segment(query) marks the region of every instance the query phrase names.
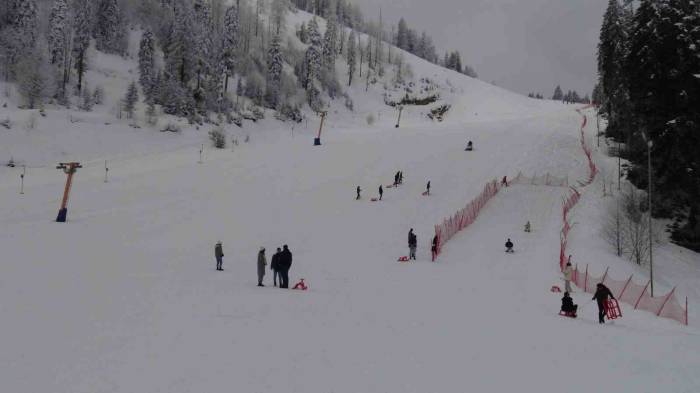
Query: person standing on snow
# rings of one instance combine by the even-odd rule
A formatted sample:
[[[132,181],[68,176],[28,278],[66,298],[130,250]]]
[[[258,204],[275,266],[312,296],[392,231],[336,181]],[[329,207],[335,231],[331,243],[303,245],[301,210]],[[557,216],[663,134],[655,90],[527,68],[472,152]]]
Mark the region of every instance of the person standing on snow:
[[[260,287],[264,287],[263,283],[262,282],[265,274],[265,270],[267,263],[265,255],[265,248],[261,247],[259,252],[258,254],[257,263],[258,285]]]
[[[281,284],[281,277],[279,271],[279,261],[281,252],[281,248],[278,247],[275,254],[272,256],[271,261],[271,269],[273,272],[273,283],[276,288],[277,284],[277,278],[280,277],[280,286]]]
[[[215,257],[217,264],[217,271],[223,271],[222,265],[223,261],[224,254],[222,248],[222,242],[218,241],[215,246]]]
[[[572,292],[571,287],[571,281],[573,277],[573,270],[571,262],[567,262],[563,272],[564,276],[565,284],[565,290],[568,294]]]
[[[289,249],[287,245],[283,245],[283,250],[280,254],[279,260],[280,280],[280,288],[288,288],[289,284],[289,271],[292,265],[292,254]]]
[[[426,195],[430,195],[431,182],[429,181],[428,180],[427,186]]]
[[[399,183],[399,173],[398,171],[395,175],[394,180],[394,186],[397,186]]]
[[[383,188],[381,184],[379,187],[379,199],[381,202],[383,195]]]
[[[401,185],[403,182],[403,172],[401,171],[399,171],[399,184]]]
[[[607,298],[615,299],[615,298],[611,291],[602,283],[598,283],[596,291],[592,299],[597,301],[598,308],[599,314],[598,312],[599,318],[599,324],[603,324],[605,323],[604,319],[605,315],[605,302],[609,299]]]
[[[412,228],[411,228],[408,235],[409,257],[409,259],[416,260],[417,237],[414,233]]]
[[[360,186],[357,186],[356,192],[357,192],[356,200],[360,200],[361,198],[361,194],[360,196],[361,190]]]
[[[508,253],[514,253],[513,246],[514,248],[514,245],[510,238],[508,238],[505,244],[507,254]]]
[[[438,241],[438,235],[436,234],[433,239],[432,242],[431,250],[432,256],[433,261],[434,261],[437,255]]]

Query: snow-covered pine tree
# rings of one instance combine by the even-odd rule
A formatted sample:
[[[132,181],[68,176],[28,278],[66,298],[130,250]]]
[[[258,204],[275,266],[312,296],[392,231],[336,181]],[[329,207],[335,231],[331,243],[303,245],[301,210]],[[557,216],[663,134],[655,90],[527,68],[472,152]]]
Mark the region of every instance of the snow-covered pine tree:
[[[6,7],[5,26],[0,26],[0,32],[4,35],[0,41],[1,48],[0,56],[4,59],[5,67],[5,78],[10,79],[17,63],[21,59],[34,48],[37,35],[37,7],[34,0],[9,0],[9,4],[7,0],[2,4]]]
[[[77,94],[80,95],[83,86],[83,76],[86,70],[87,53],[90,42],[91,20],[91,0],[76,0],[74,3],[73,37],[72,52],[74,66],[78,76],[78,81],[76,89]]]
[[[97,49],[106,53],[121,55],[125,54],[128,46],[127,35],[127,27],[118,0],[100,0],[96,13],[95,36]]]
[[[348,86],[352,85],[353,78],[356,71],[356,66],[357,60],[356,56],[355,35],[354,30],[352,30],[348,39],[346,52],[347,51],[348,78]]]
[[[280,35],[286,24],[286,16],[289,9],[289,5],[288,0],[272,0],[271,8],[270,12],[270,16],[274,27],[275,35]]]
[[[281,50],[280,35],[275,35],[270,44],[267,55],[266,96],[266,101],[269,107],[273,108],[277,108],[279,104],[280,86],[282,77],[283,65],[283,60]]]
[[[225,73],[224,88],[224,92],[228,91],[229,78],[233,76],[236,68],[236,58],[238,54],[240,40],[239,35],[239,30],[240,26],[238,10],[236,6],[232,6],[227,9],[224,20],[223,33],[222,56],[223,68]]]
[[[609,114],[609,134],[615,134],[620,132],[620,117],[626,106],[627,95],[627,89],[625,85],[625,78],[622,72],[622,67],[628,52],[629,33],[625,28],[629,25],[625,19],[625,12],[617,0],[609,0],[608,6],[606,10],[600,32],[600,40],[598,46],[598,73],[600,84],[605,100],[602,104],[605,112]]]
[[[208,0],[194,0],[193,13],[195,18],[194,29],[193,29],[195,36],[194,54],[196,58],[195,63],[197,79],[196,90],[200,90],[204,79],[212,72],[215,66],[211,63],[213,51],[213,39],[214,31],[211,16],[211,8]]]
[[[136,104],[139,98],[136,82],[132,81],[128,87],[126,94],[123,100],[123,109],[127,114],[127,118],[132,119],[134,112]]]
[[[398,24],[398,27],[396,41],[396,46],[401,49],[406,50],[408,49],[408,29],[405,19],[401,18]]]
[[[145,98],[149,99],[153,98],[152,92],[156,70],[154,61],[155,43],[153,35],[150,30],[145,30],[140,41],[139,52],[139,82],[143,90]]]
[[[323,40],[319,31],[317,22],[314,17],[309,23],[308,30],[310,45],[305,54],[304,64],[305,68],[305,75],[302,76],[302,85],[307,91],[313,82],[320,74],[322,63]]]
[[[195,34],[193,26],[194,17],[191,6],[186,2],[182,0],[176,0],[173,5],[174,14],[174,18],[170,40],[166,53],[165,63],[166,65],[166,72],[176,78],[184,87],[195,76]]]
[[[47,81],[46,69],[42,68],[44,59],[41,50],[37,48],[33,48],[21,57],[17,65],[16,76],[18,89],[23,98],[28,109],[34,109],[40,107],[43,103],[44,98],[46,94],[48,79]]]
[[[335,59],[337,54],[338,27],[335,15],[331,15],[328,20],[326,29],[323,40],[323,64],[326,69],[331,70],[335,70]]]
[[[555,89],[551,99],[557,101],[559,101],[563,99],[563,92],[560,86],[558,84]]]
[[[302,22],[302,23],[298,32],[298,37],[302,43],[307,44],[308,44],[308,35],[307,28],[305,22]]]
[[[68,44],[67,40],[68,20],[68,6],[66,0],[54,0],[49,16],[49,23],[48,36],[49,54],[50,64],[60,67],[64,64],[63,58]]]

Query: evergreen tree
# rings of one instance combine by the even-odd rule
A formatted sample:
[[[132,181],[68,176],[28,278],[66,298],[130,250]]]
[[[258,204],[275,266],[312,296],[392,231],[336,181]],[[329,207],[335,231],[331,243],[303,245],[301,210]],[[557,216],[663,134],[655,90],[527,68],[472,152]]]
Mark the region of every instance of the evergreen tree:
[[[270,15],[275,31],[275,35],[279,35],[284,27],[286,23],[286,17],[289,7],[288,0],[272,0]]]
[[[126,24],[120,8],[118,0],[101,0],[98,5],[96,14],[95,35],[97,49],[106,53],[122,55],[126,53],[128,43],[127,38]]]
[[[266,96],[268,105],[273,108],[277,108],[279,104],[279,99],[281,79],[282,78],[283,64],[281,49],[280,37],[277,34],[272,40],[267,56],[267,75],[266,79],[267,85],[267,91]]]
[[[18,61],[32,51],[36,42],[38,21],[37,20],[37,8],[34,0],[5,0],[6,13],[4,26],[0,24],[0,43],[2,47],[2,53],[0,53],[0,57],[4,58],[6,73],[5,78],[9,79]]]
[[[236,68],[236,58],[238,54],[240,40],[239,35],[239,16],[237,7],[233,6],[227,9],[225,16],[223,32],[222,59],[224,72],[225,72],[224,91],[228,91],[228,86],[229,78],[233,76]]]
[[[67,46],[68,14],[68,8],[66,0],[54,0],[49,17],[49,21],[48,40],[50,64],[61,66],[63,65]]]
[[[553,95],[551,99],[555,101],[558,101],[563,100],[564,96],[563,97],[563,92],[560,86],[558,85],[557,85],[554,91]]]
[[[74,11],[73,40],[72,49],[73,61],[78,77],[77,90],[77,94],[80,95],[83,83],[83,76],[86,70],[87,52],[90,42],[91,18],[91,0],[76,0]]]
[[[303,21],[298,32],[298,37],[302,43],[307,44],[308,44],[308,36],[306,24]]]
[[[327,27],[324,35],[323,42],[323,65],[329,70],[335,70],[335,60],[337,53],[338,27],[336,21],[335,16],[331,16],[327,22]]]
[[[347,48],[347,54],[348,76],[348,86],[352,85],[353,78],[356,71],[356,65],[357,61],[356,56],[356,49],[355,42],[356,40],[354,30],[352,30],[348,39]]]
[[[398,24],[398,27],[396,39],[396,46],[401,49],[408,50],[408,29],[405,19],[401,18]]]
[[[32,48],[29,52],[25,53],[19,61],[17,67],[17,81],[18,89],[23,98],[28,109],[34,109],[41,106],[43,102],[47,88],[46,70],[41,67],[44,59],[40,50]]]
[[[318,25],[316,19],[314,18],[309,22],[308,29],[310,45],[305,54],[304,66],[305,70],[305,75],[303,75],[302,86],[308,90],[313,83],[314,79],[320,75],[322,60],[323,42],[320,34],[318,30]]]
[[[153,35],[150,30],[146,30],[143,34],[140,44],[139,55],[139,83],[141,84],[145,97],[148,99],[152,98],[152,91],[154,83],[155,73],[155,65],[154,60],[155,44]]]
[[[132,82],[128,87],[127,92],[123,100],[123,108],[126,112],[129,119],[133,118],[136,103],[138,102],[139,97],[136,82]]]
[[[605,96],[604,108],[609,117],[608,131],[618,133],[620,125],[620,115],[627,99],[627,94],[624,76],[621,69],[627,55],[628,35],[626,29],[625,12],[617,0],[609,0],[608,6],[605,13],[600,33],[600,41],[598,47],[598,71],[601,88]]]
[[[184,0],[180,0],[175,2],[173,6],[174,12],[174,18],[170,40],[165,56],[166,71],[180,81],[181,84],[186,85],[194,77],[196,65],[195,46],[196,44],[193,23],[194,18],[192,9]]]

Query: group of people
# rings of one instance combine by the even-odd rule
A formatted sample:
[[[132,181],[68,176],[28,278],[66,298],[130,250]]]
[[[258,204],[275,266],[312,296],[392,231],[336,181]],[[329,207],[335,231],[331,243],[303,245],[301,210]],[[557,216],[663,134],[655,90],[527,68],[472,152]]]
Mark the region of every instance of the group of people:
[[[416,260],[417,241],[417,237],[415,233],[413,227],[409,231],[408,236],[409,260]],[[434,260],[437,252],[438,243],[439,239],[437,233],[432,240],[431,252]]]
[[[576,317],[578,306],[573,301],[570,295],[572,291],[571,285],[571,281],[573,278],[573,268],[571,262],[568,261],[563,271],[565,284],[565,291],[561,301],[562,302],[561,311],[567,315],[567,316]],[[591,300],[596,300],[598,308],[598,319],[600,324],[605,324],[606,308],[606,304],[609,299],[615,300],[615,298],[611,291],[602,283],[598,283],[596,286],[596,291]]]
[[[273,281],[275,287],[279,281],[279,288],[289,288],[289,271],[292,265],[292,254],[287,245],[285,245],[281,248],[277,248],[276,253],[272,256],[270,266],[273,273]],[[266,272],[267,260],[264,247],[260,247],[257,258],[257,265],[258,287],[264,287],[263,280]],[[224,256],[222,242],[218,241],[215,246],[215,255],[217,271],[223,271],[223,258]]]
[[[401,185],[403,182],[403,172],[401,171],[399,171],[395,174],[393,186],[394,185],[395,186]]]

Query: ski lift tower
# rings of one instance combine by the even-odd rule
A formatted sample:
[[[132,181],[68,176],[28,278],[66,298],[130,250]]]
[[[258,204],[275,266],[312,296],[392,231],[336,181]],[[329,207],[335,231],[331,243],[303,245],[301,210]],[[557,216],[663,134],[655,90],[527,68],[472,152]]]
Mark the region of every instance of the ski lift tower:
[[[77,172],[77,169],[82,168],[82,164],[75,162],[69,163],[61,163],[55,168],[62,170],[67,175],[67,179],[62,202],[56,221],[57,222],[66,222],[67,214],[67,207],[69,196],[70,191],[72,184],[73,175]]]
[[[321,135],[324,123],[326,117],[328,112],[327,111],[323,111],[318,113],[320,114],[321,120],[319,129],[318,134],[314,141],[314,146],[320,146],[321,144]]]

